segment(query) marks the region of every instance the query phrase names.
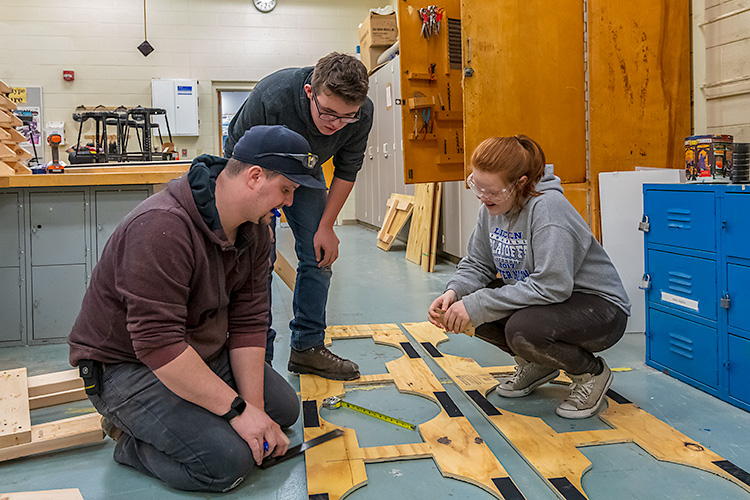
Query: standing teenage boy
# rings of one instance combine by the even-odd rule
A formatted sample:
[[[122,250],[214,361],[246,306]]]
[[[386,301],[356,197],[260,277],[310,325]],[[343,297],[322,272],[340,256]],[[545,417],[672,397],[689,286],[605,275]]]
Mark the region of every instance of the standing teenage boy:
[[[320,165],[332,157],[335,169],[329,192],[301,187],[296,191],[294,204],[283,209],[295,238],[295,250],[299,261],[293,300],[294,319],[290,322],[291,348],[288,370],[295,373],[311,373],[331,379],[350,380],[360,377],[357,365],[330,352],[323,343],[326,324],[326,307],[332,271],[330,267],[338,256],[339,241],[334,232],[333,225],[350,192],[363,161],[368,135],[372,125],[373,105],[368,96],[369,80],[365,66],[353,56],[333,52],[318,61],[315,67],[283,69],[263,78],[256,86],[231,122],[225,147],[225,155],[231,155],[239,138],[249,129],[258,125],[282,124],[297,132],[307,139]],[[267,349],[267,362],[272,358],[275,332],[269,325]],[[324,178],[319,165],[315,173],[317,179]]]

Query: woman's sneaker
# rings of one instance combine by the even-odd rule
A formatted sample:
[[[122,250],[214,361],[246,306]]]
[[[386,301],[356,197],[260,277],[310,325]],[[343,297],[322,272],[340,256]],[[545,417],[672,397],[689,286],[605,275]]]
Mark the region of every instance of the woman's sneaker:
[[[550,367],[529,362],[519,357],[515,357],[517,365],[513,376],[507,379],[501,380],[499,385],[495,389],[496,393],[502,397],[513,398],[526,396],[539,386],[552,380],[559,376],[559,370]]]
[[[556,409],[556,414],[564,418],[575,419],[587,418],[595,414],[599,409],[613,380],[613,375],[603,358],[597,358],[601,361],[603,368],[602,373],[598,375],[588,374],[577,375],[567,374],[572,382],[571,391],[569,395]]]

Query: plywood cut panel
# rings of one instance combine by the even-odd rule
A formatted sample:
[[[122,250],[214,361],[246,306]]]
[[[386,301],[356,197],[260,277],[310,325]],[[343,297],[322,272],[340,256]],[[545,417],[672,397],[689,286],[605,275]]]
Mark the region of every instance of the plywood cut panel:
[[[78,489],[60,489],[58,490],[51,490],[27,492],[7,493],[0,493],[0,500],[83,500],[83,497]]]
[[[541,0],[519,2],[507,0],[488,2],[461,0],[464,48],[464,66],[474,69],[474,76],[464,78],[465,156],[467,165],[472,152],[481,141],[492,136],[527,135],[539,142],[545,152],[547,161],[554,164],[556,174],[565,182],[583,182],[586,178],[585,136],[583,0],[565,0],[552,4]],[[471,39],[471,49],[469,53],[467,39]]]
[[[466,417],[460,414],[451,416],[441,405],[441,413],[418,426],[423,443],[360,448],[354,431],[346,428],[343,439],[335,439],[306,451],[305,463],[307,472],[308,492],[311,498],[325,497],[331,500],[339,500],[367,482],[365,463],[433,457],[443,475],[471,483],[499,498],[525,498],[519,493],[512,497],[503,497],[496,482],[515,487],[504,468],[478,434]],[[444,393],[443,386],[421,357],[404,356],[385,364],[389,374],[370,376],[368,382],[373,384],[387,379],[395,383],[399,392],[422,396],[437,402],[437,393]],[[326,329],[326,340],[367,337],[371,336],[376,343],[388,344],[403,350],[402,345],[409,342],[396,324],[335,326]],[[344,382],[328,380],[312,375],[300,375],[300,393],[304,404],[318,408],[326,397],[343,395],[345,388]],[[319,415],[314,425],[307,421],[305,429],[305,440],[311,439],[336,428]],[[360,385],[367,382],[357,380],[346,383]]]
[[[31,428],[29,408],[26,368],[12,370],[0,371],[0,449],[19,445],[31,442]]]
[[[691,134],[690,71],[690,2],[686,0],[635,0],[623,3],[612,0],[589,0],[589,36],[590,164],[592,227],[598,236],[600,223],[598,173],[612,171],[632,171],[637,166],[669,168],[684,168],[684,138]]]
[[[538,417],[517,414],[504,409],[493,414],[480,407],[486,417],[507,440],[554,490],[558,479],[565,478],[582,496],[565,496],[565,498],[587,498],[583,491],[581,477],[591,466],[591,462],[576,448],[586,446],[631,442],[636,444],[656,459],[695,467],[723,477],[750,492],[750,485],[742,481],[746,474],[740,468],[736,478],[719,465],[726,463],[724,459],[628,401],[619,403],[607,397],[607,409],[596,416],[613,428],[601,430],[579,431],[558,433]],[[474,359],[443,354],[433,359],[464,392],[485,395],[498,383],[493,376],[500,372],[510,372],[513,367],[481,367]],[[427,322],[402,324],[418,342],[428,342],[435,346],[449,339],[440,329]],[[568,378],[562,375],[554,382],[571,383]],[[495,408],[491,403],[485,402],[491,408]]]
[[[398,2],[398,17],[399,23],[401,83],[401,120],[403,137],[404,179],[407,184],[459,180],[464,178],[463,158],[462,101],[462,75],[460,64],[451,69],[448,57],[449,18],[461,20],[460,0],[447,0],[439,5],[445,12],[440,33],[428,40],[420,35],[422,22],[417,10],[430,4],[414,0],[403,0]],[[430,127],[426,131],[422,129],[428,110]],[[413,99],[424,97],[424,105]],[[434,64],[434,74],[430,77],[430,66]]]

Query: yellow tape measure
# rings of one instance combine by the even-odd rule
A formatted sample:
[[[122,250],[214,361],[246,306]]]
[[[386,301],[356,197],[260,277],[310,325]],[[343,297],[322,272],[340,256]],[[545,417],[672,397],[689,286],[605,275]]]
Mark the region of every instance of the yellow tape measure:
[[[379,412],[362,407],[345,401],[338,397],[333,396],[323,399],[323,407],[328,409],[347,408],[384,421],[412,430],[416,430],[416,425],[384,414]]]

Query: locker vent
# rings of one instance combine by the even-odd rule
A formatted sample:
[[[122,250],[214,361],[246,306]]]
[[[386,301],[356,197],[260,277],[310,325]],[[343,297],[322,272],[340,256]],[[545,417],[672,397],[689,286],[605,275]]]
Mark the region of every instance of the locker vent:
[[[461,19],[451,18],[447,18],[448,34],[448,56],[450,69],[460,70],[462,66],[461,35]]]

